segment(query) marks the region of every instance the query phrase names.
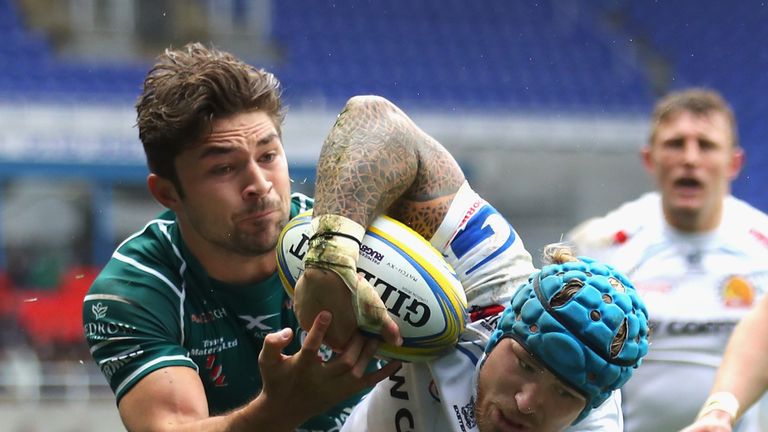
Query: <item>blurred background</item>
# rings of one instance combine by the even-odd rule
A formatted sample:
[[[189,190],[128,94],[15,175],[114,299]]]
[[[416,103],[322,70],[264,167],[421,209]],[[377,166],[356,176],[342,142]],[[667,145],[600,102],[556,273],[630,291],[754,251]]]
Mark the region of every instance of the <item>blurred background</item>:
[[[346,99],[357,94],[382,94],[397,103],[424,129],[454,153],[477,191],[508,216],[534,255],[584,218],[603,213],[653,187],[641,168],[638,151],[648,134],[648,117],[655,99],[669,90],[689,86],[710,86],[722,92],[736,110],[748,162],[733,193],[768,212],[768,152],[763,144],[768,132],[768,72],[768,7],[761,1],[671,0],[536,0],[334,0],[0,0],[0,383],[0,426],[9,432],[122,430],[113,396],[83,342],[80,306],[85,291],[116,245],[161,210],[146,190],[144,157],[135,126],[134,103],[153,58],[165,48],[196,40],[233,52],[254,65],[272,70],[281,79],[289,111],[283,133],[295,189],[311,195],[316,159],[323,140]]]

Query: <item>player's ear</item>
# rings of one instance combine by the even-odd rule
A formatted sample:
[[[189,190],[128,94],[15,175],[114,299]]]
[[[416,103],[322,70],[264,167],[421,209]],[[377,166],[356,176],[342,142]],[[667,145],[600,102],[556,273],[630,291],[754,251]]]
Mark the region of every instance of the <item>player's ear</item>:
[[[730,167],[729,180],[733,181],[737,178],[744,164],[745,160],[745,153],[741,147],[737,147],[732,151]]]
[[[150,173],[147,178],[148,189],[156,201],[165,207],[174,210],[180,204],[181,200],[178,191],[173,182],[165,178],[152,173]]]
[[[644,167],[649,173],[653,173],[654,167],[654,163],[652,157],[652,144],[645,144],[640,151],[640,156]]]

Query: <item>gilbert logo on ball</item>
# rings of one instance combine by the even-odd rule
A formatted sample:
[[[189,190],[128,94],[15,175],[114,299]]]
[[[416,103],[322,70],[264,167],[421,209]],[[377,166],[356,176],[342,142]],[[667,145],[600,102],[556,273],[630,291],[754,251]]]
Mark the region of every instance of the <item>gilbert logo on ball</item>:
[[[417,233],[401,223],[386,216],[381,216],[372,223],[362,241],[358,263],[358,272],[364,276],[376,290],[400,329],[404,345],[397,347],[382,343],[378,352],[381,356],[409,361],[424,361],[434,358],[446,349],[455,345],[467,322],[467,305],[464,290],[453,269],[430,243]],[[309,245],[312,214],[310,210],[292,219],[280,233],[277,248],[278,272],[285,289],[292,296],[296,282],[303,271],[303,260]]]

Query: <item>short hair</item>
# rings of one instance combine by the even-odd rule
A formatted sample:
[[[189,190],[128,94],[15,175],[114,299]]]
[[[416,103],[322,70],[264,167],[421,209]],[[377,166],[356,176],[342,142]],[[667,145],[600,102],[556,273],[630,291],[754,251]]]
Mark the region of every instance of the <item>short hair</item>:
[[[713,112],[719,112],[725,115],[731,129],[731,139],[734,148],[739,146],[737,123],[734,112],[731,107],[719,92],[706,88],[691,88],[683,90],[672,92],[660,99],[655,106],[651,118],[651,131],[648,143],[653,144],[659,125],[665,122],[673,116],[681,112],[690,112],[696,115],[704,115]]]
[[[210,132],[214,120],[253,110],[260,110],[268,114],[273,121],[280,135],[284,117],[280,83],[273,74],[247,64],[228,52],[206,47],[199,43],[190,43],[178,50],[166,49],[148,73],[143,84],[143,91],[136,104],[139,137],[143,145],[149,170],[153,173],[171,180],[179,188],[178,178],[174,164],[175,159],[181,152],[200,144]]]

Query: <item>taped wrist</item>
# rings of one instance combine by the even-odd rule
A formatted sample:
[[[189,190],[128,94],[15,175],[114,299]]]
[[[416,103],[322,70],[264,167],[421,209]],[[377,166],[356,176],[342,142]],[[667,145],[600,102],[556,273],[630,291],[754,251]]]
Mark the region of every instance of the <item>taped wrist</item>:
[[[365,233],[365,228],[359,224],[343,216],[326,214],[312,219],[312,235],[309,242],[309,248],[304,260],[304,266],[316,267],[331,270],[338,274],[347,286],[352,290],[356,287],[357,264],[362,239]]]
[[[386,308],[375,290],[365,279],[358,276],[357,265],[361,245],[365,230],[363,226],[343,216],[325,214],[312,219],[312,232],[307,253],[304,259],[304,266],[320,268],[332,271],[338,275],[352,293],[353,306],[358,326],[367,331],[376,332],[380,331],[385,321],[388,317]]]
[[[737,398],[732,393],[723,391],[714,393],[708,397],[697,416],[698,419],[715,410],[720,410],[729,414],[732,422],[736,419],[740,404]]]

